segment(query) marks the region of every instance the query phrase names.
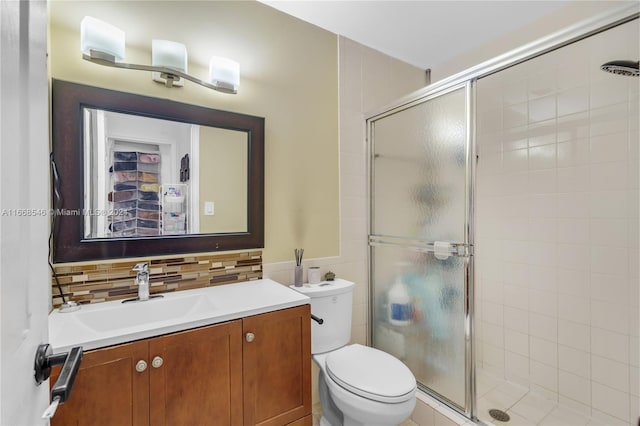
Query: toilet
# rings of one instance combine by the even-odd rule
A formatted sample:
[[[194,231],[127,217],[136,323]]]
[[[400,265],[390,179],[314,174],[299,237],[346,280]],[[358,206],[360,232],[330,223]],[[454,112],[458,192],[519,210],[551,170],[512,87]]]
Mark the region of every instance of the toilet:
[[[312,353],[314,362],[319,366],[319,392],[323,413],[320,426],[389,426],[399,424],[411,415],[416,403],[416,380],[407,366],[391,355],[377,349],[357,344],[348,345],[351,333],[352,301],[354,283],[340,279],[313,284],[306,284],[301,287],[290,286],[311,298],[312,328]]]

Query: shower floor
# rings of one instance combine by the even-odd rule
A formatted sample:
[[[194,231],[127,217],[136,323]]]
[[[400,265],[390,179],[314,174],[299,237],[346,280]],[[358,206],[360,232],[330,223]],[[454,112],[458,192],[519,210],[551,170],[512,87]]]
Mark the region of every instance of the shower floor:
[[[605,426],[609,423],[590,418],[568,407],[562,405],[541,395],[531,391],[525,387],[495,377],[480,369],[477,373],[478,419],[488,424],[498,426],[509,425],[528,426],[532,425],[551,426]],[[503,422],[493,419],[489,414],[489,409],[498,409],[507,413],[510,417],[509,422]]]

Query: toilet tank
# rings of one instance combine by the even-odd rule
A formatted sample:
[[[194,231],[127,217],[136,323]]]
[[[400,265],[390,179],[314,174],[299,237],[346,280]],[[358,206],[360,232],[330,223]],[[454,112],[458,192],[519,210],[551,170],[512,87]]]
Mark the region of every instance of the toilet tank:
[[[311,319],[312,346],[312,354],[316,354],[331,351],[346,345],[350,341],[351,333],[352,311],[352,303],[354,283],[346,280],[338,279],[332,281],[324,281],[317,284],[305,284],[300,287],[291,286],[291,288],[308,296],[311,300],[311,314],[322,319],[323,325]]]

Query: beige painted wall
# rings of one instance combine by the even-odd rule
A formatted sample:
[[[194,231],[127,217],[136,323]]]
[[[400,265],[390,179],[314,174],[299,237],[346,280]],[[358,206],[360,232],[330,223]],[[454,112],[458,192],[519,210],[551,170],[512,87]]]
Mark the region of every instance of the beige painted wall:
[[[339,255],[338,55],[336,35],[303,22],[257,2],[155,2],[153,8],[145,7],[148,2],[73,2],[51,1],[49,5],[50,12],[49,65],[51,77],[86,84],[265,117],[265,263],[289,260],[293,255],[293,247],[304,247],[306,257],[325,257]],[[218,45],[221,39],[234,46],[233,52],[224,52],[225,46],[218,46],[220,54],[232,57],[241,63],[241,85],[238,95],[225,95],[187,82],[183,88],[167,89],[151,80],[149,73],[108,68],[82,60],[79,48],[79,20],[86,14],[109,20],[115,25],[114,17],[144,16],[149,19],[167,22],[166,34],[178,31],[201,33],[209,44]],[[170,37],[163,32],[149,35],[148,48],[127,47],[126,61],[149,64],[151,38]],[[207,61],[191,54],[188,72],[197,76],[205,76],[208,72],[198,61]],[[206,16],[206,25],[197,28],[185,16]],[[77,14],[78,22],[70,27],[60,23]],[[134,33],[136,27],[122,29]]]
[[[201,233],[217,233],[247,231],[247,172],[248,146],[246,133],[225,129],[204,126],[200,126],[200,158],[210,159],[205,163],[201,162],[199,172],[199,221]],[[204,204],[208,201],[214,202],[214,215],[204,215]]]
[[[367,112],[387,104],[426,85],[426,75],[424,71],[343,37],[339,37],[339,66],[340,96],[339,104],[340,122],[340,256],[320,259],[311,259],[302,263],[306,271],[311,266],[319,266],[322,274],[332,270],[338,277],[352,281],[356,284],[354,292],[351,339],[354,343],[367,344],[368,288],[367,237],[368,233],[367,172],[367,148],[364,116]],[[264,275],[284,284],[292,284],[294,262],[264,264]],[[319,405],[317,391],[317,367],[313,364],[313,389],[314,414],[318,412]]]

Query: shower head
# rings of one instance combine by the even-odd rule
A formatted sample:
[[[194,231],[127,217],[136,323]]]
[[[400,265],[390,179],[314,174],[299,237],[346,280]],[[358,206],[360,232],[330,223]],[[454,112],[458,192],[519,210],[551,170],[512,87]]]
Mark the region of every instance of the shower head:
[[[639,63],[637,60],[636,62],[625,60],[614,60],[601,65],[601,70],[619,75],[626,76],[638,77],[640,75],[639,68]]]

